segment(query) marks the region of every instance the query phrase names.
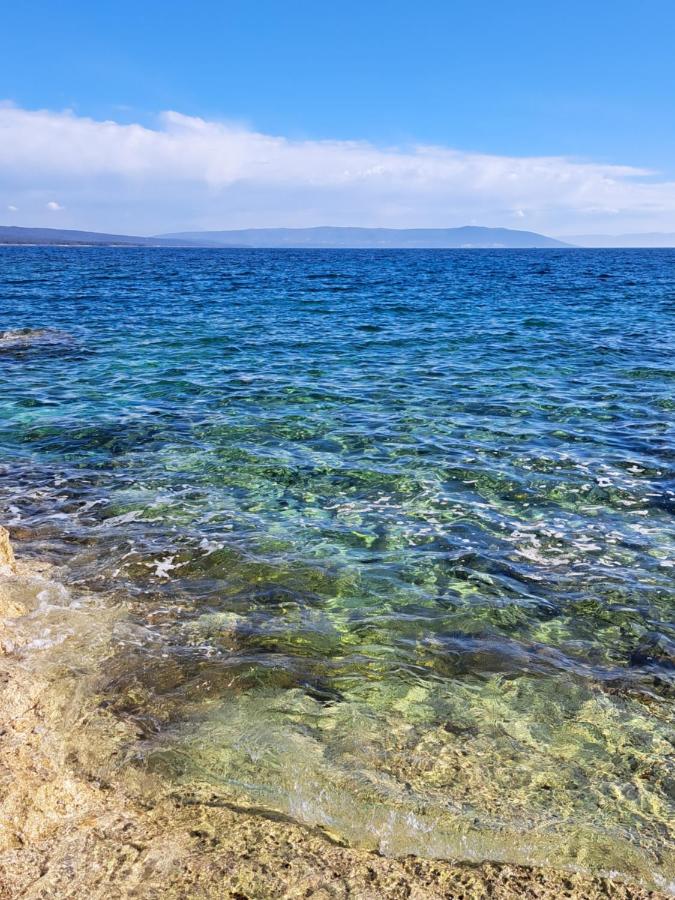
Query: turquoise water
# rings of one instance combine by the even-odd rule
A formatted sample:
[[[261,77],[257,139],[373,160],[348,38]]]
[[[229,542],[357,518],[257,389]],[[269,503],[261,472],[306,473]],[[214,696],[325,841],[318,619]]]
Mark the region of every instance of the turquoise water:
[[[342,839],[386,852],[555,864],[634,875],[659,884],[672,877],[672,694],[675,677],[673,512],[675,508],[675,251],[251,251],[0,248],[0,514],[29,552],[58,562],[72,588],[123,606],[129,618],[101,672],[101,700],[139,728],[124,764],[163,774],[181,791],[206,782],[217,796],[244,799],[323,827]]]

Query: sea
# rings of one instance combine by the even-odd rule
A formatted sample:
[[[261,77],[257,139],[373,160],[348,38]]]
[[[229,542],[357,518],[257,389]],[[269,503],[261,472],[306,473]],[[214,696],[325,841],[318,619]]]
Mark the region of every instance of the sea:
[[[118,764],[163,779],[181,792],[206,783],[213,795],[322,829],[337,840],[388,854],[547,865],[628,876],[661,886],[673,879],[675,627],[675,250],[276,250],[0,247],[0,522],[9,528],[18,554],[53,563],[66,590],[57,603],[87,605],[108,624],[111,608],[120,612],[95,682],[98,701],[136,729]],[[30,654],[62,639],[52,617]],[[64,656],[61,665],[76,673],[83,660]]]

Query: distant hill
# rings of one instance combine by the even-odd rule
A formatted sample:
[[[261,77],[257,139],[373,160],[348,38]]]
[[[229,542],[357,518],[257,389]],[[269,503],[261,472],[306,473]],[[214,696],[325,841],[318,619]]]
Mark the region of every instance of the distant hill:
[[[572,245],[533,232],[474,226],[443,229],[405,229],[338,227],[290,228],[271,228],[179,233],[145,237],[65,229],[0,226],[0,244],[32,244],[62,246],[84,246],[95,245],[141,247],[193,247],[290,248],[436,249],[451,248],[564,248]]]
[[[93,245],[147,247],[162,247],[195,246],[191,242],[181,239],[131,236],[65,229],[19,227],[13,226],[0,226],[0,244],[31,244],[69,246]],[[200,242],[201,247],[206,242]]]
[[[640,233],[616,235],[581,235],[567,237],[566,242],[533,232],[512,229],[475,226],[414,229],[341,227],[283,228],[257,228],[236,230],[171,233],[148,237],[66,229],[0,226],[0,244],[31,244],[65,246],[194,247],[213,248],[222,247],[253,248],[327,248],[381,249],[508,248],[516,249],[539,248],[675,248],[675,233]]]
[[[571,245],[536,233],[509,229],[468,226],[457,228],[427,228],[409,229],[338,227],[325,226],[308,228],[258,228],[237,230],[175,233],[159,236],[163,239],[183,240],[194,242],[206,241],[223,246],[266,248],[356,248],[373,249],[406,248],[432,249],[451,248],[562,248]]]
[[[588,248],[675,248],[675,233],[651,232],[647,233],[633,233],[617,235],[581,235],[570,237],[569,241],[578,246]]]

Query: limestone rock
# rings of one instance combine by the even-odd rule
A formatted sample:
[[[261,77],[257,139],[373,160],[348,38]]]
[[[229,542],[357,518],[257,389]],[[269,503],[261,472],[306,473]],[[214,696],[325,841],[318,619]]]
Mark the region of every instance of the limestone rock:
[[[4,527],[0,526],[0,571],[15,571],[15,560],[8,532]]]

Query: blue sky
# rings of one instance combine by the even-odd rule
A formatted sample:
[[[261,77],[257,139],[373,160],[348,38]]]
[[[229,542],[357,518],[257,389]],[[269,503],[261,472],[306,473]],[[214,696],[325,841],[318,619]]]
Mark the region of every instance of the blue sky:
[[[0,32],[0,97],[23,111],[68,109],[76,117],[157,128],[158,114],[168,110],[293,141],[365,141],[380,148],[428,145],[500,157],[564,157],[572,161],[647,169],[655,174],[637,176],[644,183],[675,180],[675,3],[647,0],[641,4],[622,2],[343,2],[340,3],[194,0],[192,4],[144,0],[5,4]],[[609,218],[550,216],[550,224],[543,211],[551,199],[544,200],[532,223],[559,231],[597,227],[675,227],[675,209],[657,210],[650,199],[640,214],[620,202],[607,205]],[[73,216],[111,226],[118,221],[99,181],[85,199],[65,196],[72,187],[55,174],[35,179],[33,213],[51,189],[54,199],[43,203],[41,224],[60,209],[46,209],[46,202],[70,210]],[[241,215],[245,200],[239,194],[218,219],[217,206],[197,197],[205,210],[202,219],[192,211],[189,222],[177,207],[167,226],[279,224],[280,203],[299,197],[296,184],[264,221]],[[409,197],[397,205],[394,190],[388,206],[355,211],[354,223],[390,225],[398,207],[408,218],[399,224],[419,224]],[[0,199],[28,213],[23,181],[12,203],[12,183],[0,171]],[[497,202],[489,224],[507,224],[521,209]],[[291,224],[314,224],[311,217],[331,214],[332,207],[309,210],[303,188],[299,202],[308,208],[305,219]],[[266,213],[256,194],[251,203],[264,220]],[[154,220],[145,216],[144,227],[154,228]],[[334,210],[340,221],[347,210]]]

